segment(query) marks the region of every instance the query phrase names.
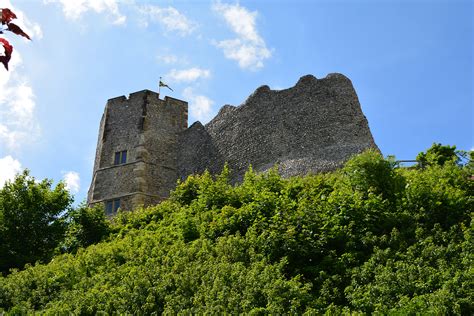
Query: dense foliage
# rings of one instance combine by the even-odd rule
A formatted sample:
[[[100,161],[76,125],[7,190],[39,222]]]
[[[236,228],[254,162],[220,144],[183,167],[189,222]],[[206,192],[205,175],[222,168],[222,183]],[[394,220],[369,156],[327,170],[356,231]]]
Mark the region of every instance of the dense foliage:
[[[75,253],[79,248],[88,246],[99,242],[110,234],[110,224],[106,217],[103,207],[97,205],[93,207],[87,207],[85,203],[76,208],[69,210],[65,216],[65,220],[67,224],[67,229],[64,238],[58,247],[58,251],[63,252]]]
[[[0,279],[0,309],[14,313],[42,310],[54,314],[74,313],[93,314],[98,312],[143,314],[160,313],[251,313],[340,314],[345,312],[411,314],[420,313],[443,314],[470,314],[474,312],[472,219],[474,183],[469,177],[472,171],[451,161],[429,165],[424,168],[399,169],[375,152],[370,151],[353,158],[340,170],[334,173],[284,179],[274,170],[262,175],[248,171],[242,184],[234,186],[228,183],[228,169],[214,179],[210,174],[191,176],[177,187],[170,199],[154,207],[119,214],[114,220],[108,240],[80,249],[76,253],[59,255],[48,264],[38,264]]]
[[[33,263],[37,261],[46,261],[50,259],[55,249],[62,240],[67,224],[60,215],[72,204],[72,197],[62,183],[53,188],[51,180],[36,181],[26,170],[12,181],[7,182],[0,190],[0,274],[5,273],[12,268],[22,268],[27,263]]]
[[[449,161],[459,162],[461,152],[456,150],[456,146],[443,145],[439,143],[434,143],[431,148],[429,148],[426,152],[422,152],[418,154],[416,158],[420,163],[422,165],[433,165],[431,164],[443,165]]]

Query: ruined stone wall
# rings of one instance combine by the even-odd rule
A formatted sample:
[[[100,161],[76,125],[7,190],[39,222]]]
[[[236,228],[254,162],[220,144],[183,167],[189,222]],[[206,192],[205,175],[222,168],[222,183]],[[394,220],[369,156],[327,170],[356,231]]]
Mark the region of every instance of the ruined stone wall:
[[[236,181],[240,180],[250,164],[258,171],[266,170],[275,164],[279,164],[281,173],[285,176],[302,175],[335,169],[351,156],[368,148],[377,148],[369,129],[367,121],[361,110],[357,96],[349,79],[340,74],[331,74],[320,80],[310,75],[302,77],[294,87],[280,91],[270,90],[268,86],[259,87],[240,107],[227,105],[222,108],[216,117],[206,125],[196,123],[183,133],[180,139],[181,144],[179,154],[179,176],[183,178],[192,173],[199,173],[207,169],[214,173],[221,170],[225,162],[228,162]]]
[[[277,163],[283,176],[301,175],[334,170],[351,156],[369,148],[378,148],[375,144],[351,81],[341,74],[331,74],[321,80],[310,75],[302,77],[295,86],[284,90],[272,90],[267,86],[260,87],[240,106],[225,105],[214,119],[204,126],[198,122],[187,128],[188,104],[183,101],[167,97],[162,101],[156,93],[146,90],[130,94],[128,99],[123,96],[109,100],[101,121],[93,177],[88,197],[89,204],[101,203],[108,200],[120,198],[122,208],[130,210],[138,206],[155,204],[167,197],[179,178],[183,179],[192,173],[201,173],[207,169],[213,173],[219,173],[227,161],[232,171],[233,181],[239,181],[251,164],[256,171],[265,171]],[[113,166],[115,152],[128,150],[127,164]]]

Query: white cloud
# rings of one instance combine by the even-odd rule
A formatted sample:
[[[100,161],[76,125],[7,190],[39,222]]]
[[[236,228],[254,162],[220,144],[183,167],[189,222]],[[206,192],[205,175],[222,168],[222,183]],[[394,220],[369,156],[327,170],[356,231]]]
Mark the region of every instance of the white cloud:
[[[168,32],[176,32],[183,37],[190,34],[196,29],[197,24],[188,19],[187,17],[172,6],[164,7],[149,4],[143,5],[137,4],[135,0],[43,0],[44,4],[56,3],[60,4],[66,18],[73,21],[78,21],[89,12],[94,12],[98,14],[104,14],[108,16],[113,24],[120,25],[126,23],[127,16],[121,13],[120,6],[127,5],[134,10],[131,11],[139,14],[141,26],[147,27],[151,23],[159,23]]]
[[[166,8],[154,5],[144,5],[138,7],[138,11],[139,11],[143,18],[142,22],[143,26],[147,27],[150,22],[160,23],[165,29],[167,31],[171,31],[176,32],[182,36],[190,35],[196,28],[198,26],[175,8],[170,6]]]
[[[233,40],[225,40],[218,43],[217,46],[223,50],[225,56],[229,59],[236,60],[241,68],[245,69],[256,70],[264,67],[263,60],[271,57],[271,52],[267,48],[263,46],[255,45],[252,43],[247,43],[239,39],[235,39]]]
[[[12,157],[12,156],[9,155],[2,158],[0,158],[0,188],[4,186],[5,182],[8,180],[13,180],[16,174],[22,171],[21,163],[17,160]]]
[[[118,25],[124,24],[126,21],[126,16],[121,13],[118,6],[119,1],[115,0],[44,0],[44,3],[48,4],[51,3],[58,3],[62,5],[63,12],[66,18],[70,20],[76,21],[80,19],[85,14],[90,11],[92,11],[99,14],[104,13],[111,18],[112,23]]]
[[[194,67],[189,69],[179,70],[173,69],[165,76],[166,80],[169,80],[173,82],[193,82],[199,79],[205,79],[210,77],[210,71],[206,69],[196,68],[198,67]]]
[[[213,115],[213,111],[212,107],[214,103],[211,99],[205,96],[201,95],[195,95],[193,88],[189,87],[184,90],[182,94],[185,99],[189,101],[189,111],[191,120],[198,120],[203,123],[207,123],[211,119]]]
[[[178,63],[179,60],[177,56],[173,55],[158,55],[157,58],[159,62],[166,64],[174,64]]]
[[[185,56],[179,56],[169,53],[161,53],[163,54],[158,54],[156,57],[158,63],[162,64],[171,65],[175,65],[186,66],[190,64],[189,59]]]
[[[35,116],[35,99],[33,90],[25,76],[21,74],[21,67],[22,61],[21,56],[18,50],[14,49],[9,65],[9,71],[6,71],[2,65],[0,65],[0,148],[4,148],[8,151],[17,151],[24,143],[31,143],[35,141],[39,135],[40,131],[39,125]],[[41,38],[42,34],[41,29],[39,25],[29,21],[23,12],[11,5],[10,1],[6,1],[4,5],[9,8],[17,15],[18,24],[24,27],[25,32],[29,33],[32,37]]]
[[[256,29],[256,18],[258,13],[256,11],[252,12],[248,11],[245,7],[242,7],[238,4],[230,5],[232,4],[224,4],[219,2],[213,5],[213,9],[217,12],[223,16],[227,23],[236,34],[240,37],[247,40],[253,42],[262,41]]]
[[[70,191],[72,193],[78,193],[80,189],[80,174],[74,171],[69,171],[64,174],[63,179],[65,183],[66,187],[66,189]]]
[[[0,151],[17,151],[24,143],[31,143],[36,140],[40,130],[35,114],[36,103],[35,103],[33,90],[29,84],[27,78],[21,74],[21,67],[22,61],[21,56],[18,50],[14,49],[9,65],[9,71],[6,71],[0,64]],[[9,1],[4,1],[3,6],[9,8],[15,13],[18,18],[13,21],[17,24],[28,34],[33,38],[41,39],[43,35],[40,25],[29,20],[23,12],[17,8]]]
[[[35,116],[35,105],[33,89],[30,87],[25,78],[18,74],[17,67],[21,65],[22,61],[18,51],[14,51],[9,65],[10,71],[7,72],[1,64],[0,71],[0,145],[4,146],[9,150],[16,151],[25,143],[31,143],[35,141],[39,135],[40,131],[39,125]]]
[[[238,4],[226,4],[218,2],[213,5],[213,10],[222,16],[228,25],[237,36],[237,38],[217,42],[216,46],[222,49],[226,58],[237,61],[239,65],[242,69],[257,70],[264,66],[263,61],[271,57],[271,51],[268,49],[264,40],[258,33],[256,25],[257,11],[251,12]]]

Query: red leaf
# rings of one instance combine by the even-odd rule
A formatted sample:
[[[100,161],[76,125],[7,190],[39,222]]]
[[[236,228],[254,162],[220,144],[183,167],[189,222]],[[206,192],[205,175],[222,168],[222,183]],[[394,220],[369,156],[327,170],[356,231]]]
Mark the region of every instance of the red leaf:
[[[2,8],[1,10],[0,8],[1,16],[1,24],[7,24],[12,20],[17,18],[17,17],[10,9],[6,8]]]
[[[30,36],[23,31],[20,27],[13,23],[8,23],[7,26],[8,26],[7,30],[13,32],[15,34],[20,35],[30,40],[31,40]]]
[[[10,61],[13,50],[13,47],[6,39],[0,38],[0,42],[4,48],[5,54],[4,56],[0,56],[0,63],[2,63],[6,69],[7,71],[8,69],[8,62]]]

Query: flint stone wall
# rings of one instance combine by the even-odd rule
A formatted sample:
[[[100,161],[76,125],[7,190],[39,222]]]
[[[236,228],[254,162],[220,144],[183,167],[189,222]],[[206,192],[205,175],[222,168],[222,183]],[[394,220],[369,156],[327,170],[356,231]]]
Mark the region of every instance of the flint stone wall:
[[[257,171],[264,171],[278,163],[281,174],[286,177],[333,170],[339,167],[351,156],[370,148],[378,149],[371,134],[367,120],[362,111],[355,91],[350,80],[342,74],[329,74],[326,78],[318,79],[311,75],[303,76],[294,87],[283,90],[272,90],[267,86],[261,86],[240,106],[225,105],[214,119],[204,126],[199,121],[180,134],[178,152],[178,175],[182,179],[193,173],[201,173],[207,169],[212,173],[220,172],[227,161],[233,173],[233,181],[240,181],[250,164]]]

